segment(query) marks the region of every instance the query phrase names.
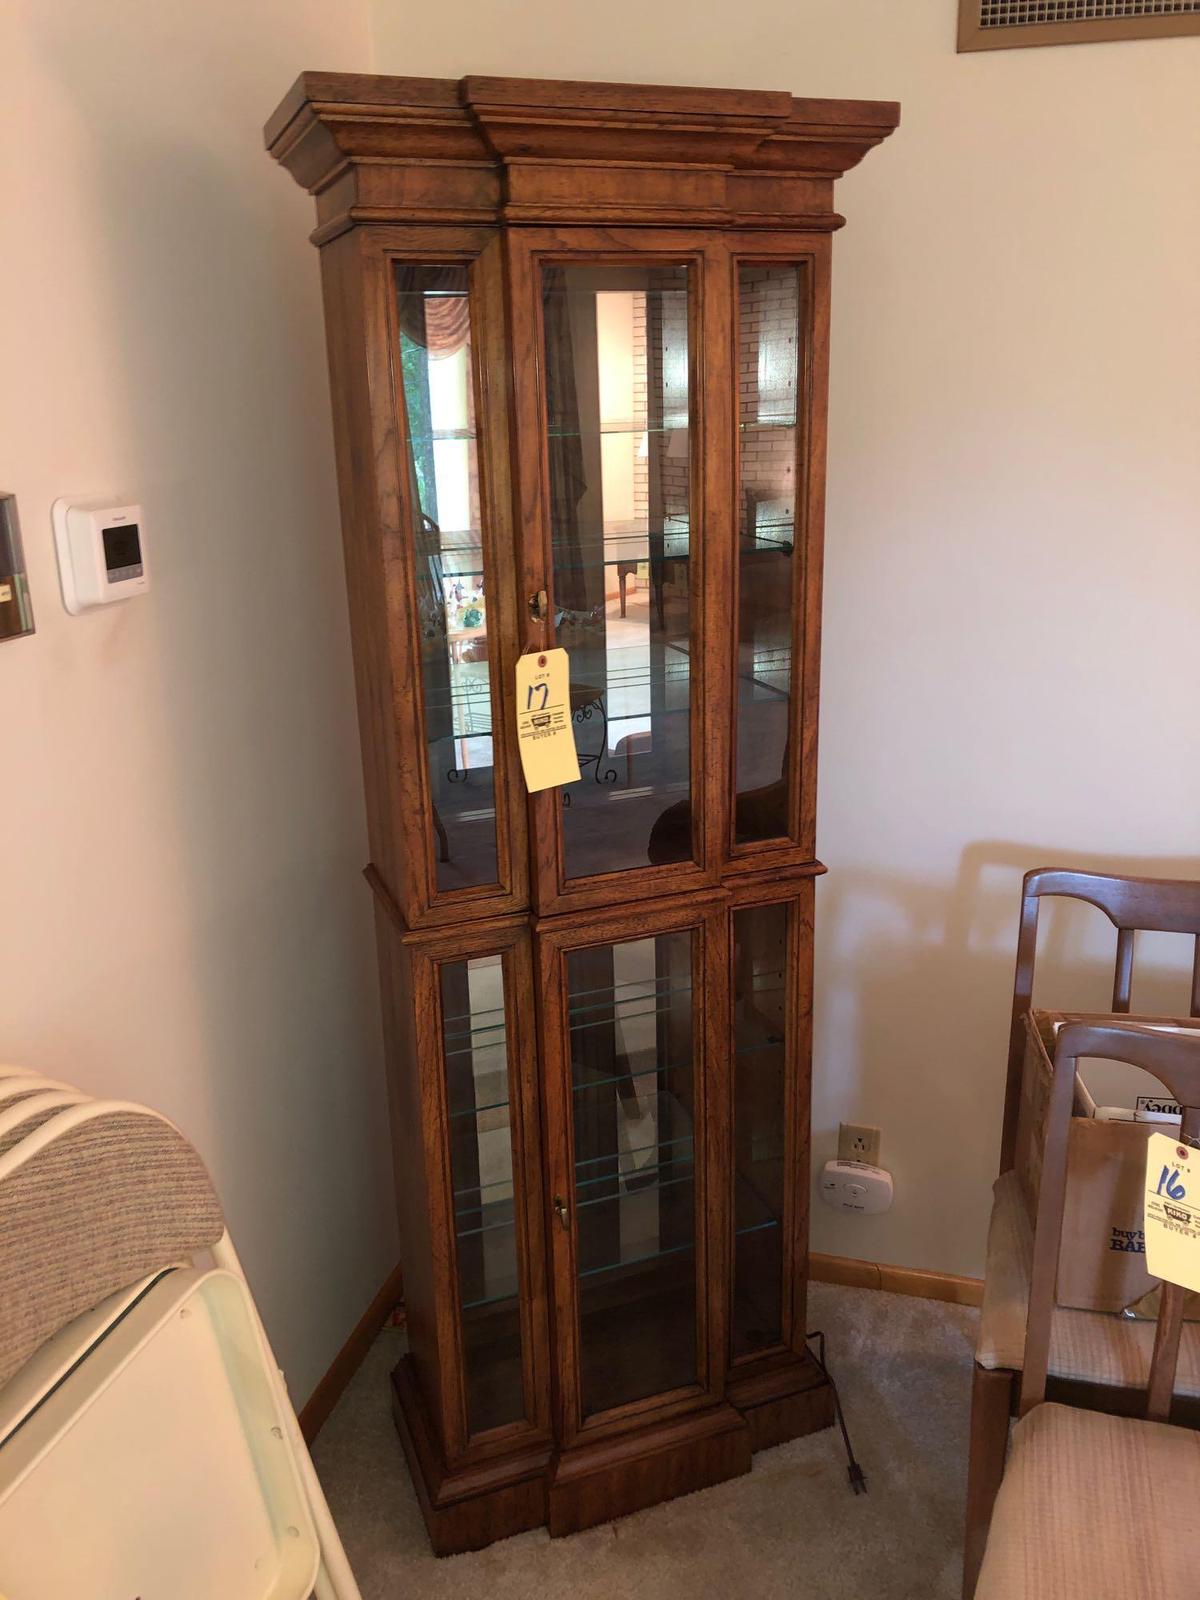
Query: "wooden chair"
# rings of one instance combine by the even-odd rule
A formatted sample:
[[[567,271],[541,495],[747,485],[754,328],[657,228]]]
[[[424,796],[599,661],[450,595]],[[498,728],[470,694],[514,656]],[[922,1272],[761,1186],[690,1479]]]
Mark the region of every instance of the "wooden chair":
[[[973,1595],[993,1505],[1004,1470],[1010,1419],[1016,1404],[1022,1368],[1033,1253],[1033,1233],[1013,1170],[1025,1040],[1025,1019],[1032,1002],[1040,904],[1045,896],[1082,900],[1105,912],[1117,932],[1112,1011],[1126,1015],[1130,1009],[1135,933],[1140,930],[1183,933],[1196,937],[1189,1014],[1200,1017],[1200,883],[1104,875],[1064,869],[1037,869],[1024,878],[1013,1000],[1000,1170],[989,1232],[984,1295],[973,1380],[964,1558],[964,1600]],[[1098,1313],[1060,1310],[1054,1316],[1048,1375],[1053,1397],[1116,1412],[1127,1411],[1145,1382],[1150,1362],[1150,1324]],[[1190,1323],[1184,1334],[1179,1386],[1200,1404],[1200,1330]]]
[[[1183,1108],[1182,1139],[1200,1143],[1200,1035],[1161,1033],[1126,1021],[1066,1024],[1058,1035],[1037,1216],[1019,1420],[1013,1431],[1012,1450],[993,1512],[975,1600],[1193,1600],[1200,1587],[1195,1567],[1200,1541],[1200,1432],[1169,1424],[1181,1344],[1185,1290],[1175,1284],[1163,1286],[1142,1419],[1046,1402],[1067,1169],[1067,1150],[1074,1081],[1079,1058],[1096,1057],[1132,1063],[1156,1077]]]

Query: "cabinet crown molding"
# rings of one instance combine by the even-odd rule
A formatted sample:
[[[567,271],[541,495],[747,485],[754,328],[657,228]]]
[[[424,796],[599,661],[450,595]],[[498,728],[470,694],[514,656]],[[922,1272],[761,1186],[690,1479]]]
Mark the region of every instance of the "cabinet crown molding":
[[[458,80],[311,72],[302,74],[265,126],[266,148],[317,201],[319,244],[357,224],[419,222],[686,224],[832,230],[843,221],[833,210],[833,182],[899,125],[896,102],[799,98],[783,92],[468,76]]]

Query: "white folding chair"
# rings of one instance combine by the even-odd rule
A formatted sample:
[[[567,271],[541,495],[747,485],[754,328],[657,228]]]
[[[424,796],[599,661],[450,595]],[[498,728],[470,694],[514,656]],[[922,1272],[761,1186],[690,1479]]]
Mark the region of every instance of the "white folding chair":
[[[0,1592],[10,1600],[66,1600],[67,1595],[169,1593],[181,1600],[307,1600],[361,1600],[206,1170],[198,1155],[169,1120],[134,1103],[79,1100],[78,1091],[45,1089],[0,1106],[0,1436]]]

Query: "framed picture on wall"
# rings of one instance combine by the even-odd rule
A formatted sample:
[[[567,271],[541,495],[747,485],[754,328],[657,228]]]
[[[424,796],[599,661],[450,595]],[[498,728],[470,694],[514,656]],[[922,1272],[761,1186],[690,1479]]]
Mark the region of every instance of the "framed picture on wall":
[[[1200,34],[1200,0],[959,0],[958,51],[969,51]]]

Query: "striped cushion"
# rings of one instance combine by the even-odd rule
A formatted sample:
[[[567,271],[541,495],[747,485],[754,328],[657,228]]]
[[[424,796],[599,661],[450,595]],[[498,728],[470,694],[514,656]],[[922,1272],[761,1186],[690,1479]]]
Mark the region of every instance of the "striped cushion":
[[[1011,1457],[995,1505],[975,1600],[1194,1600],[1200,1590],[1196,1551],[1200,1546],[1200,1433],[1185,1429],[1047,1403],[1033,1409],[1014,1429]]]
[[[6,1381],[47,1338],[110,1294],[155,1270],[183,1261],[218,1242],[224,1226],[219,1202],[200,1156],[174,1127],[151,1114],[119,1109],[66,1131],[0,1182],[0,1384]],[[32,1120],[20,1129],[24,1137],[37,1124]]]
[[[1015,1173],[1009,1172],[997,1180],[988,1243],[985,1281],[976,1359],[984,1367],[1022,1371],[1033,1240],[1033,1231]],[[1155,1332],[1155,1322],[1101,1313],[1059,1308],[1054,1313],[1049,1372],[1061,1378],[1131,1388],[1146,1386]],[[1176,1393],[1200,1397],[1200,1324],[1189,1322],[1183,1327]]]

